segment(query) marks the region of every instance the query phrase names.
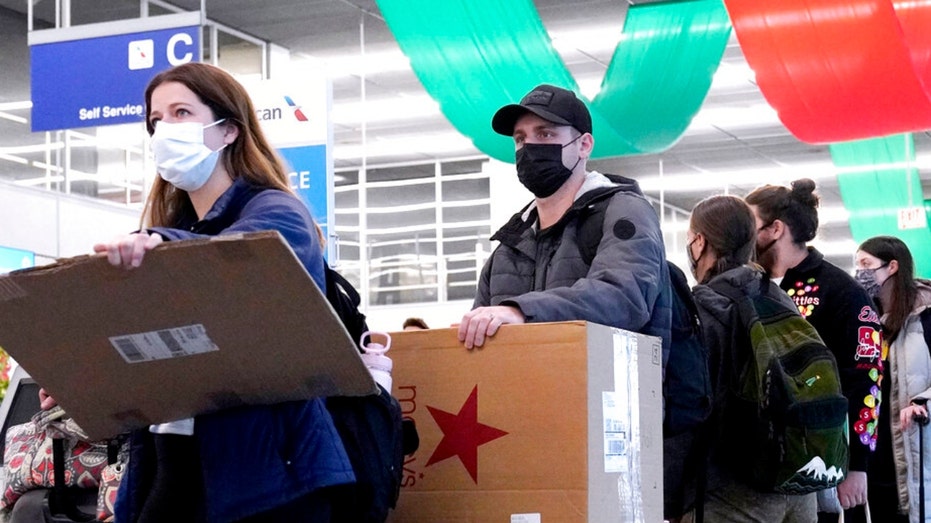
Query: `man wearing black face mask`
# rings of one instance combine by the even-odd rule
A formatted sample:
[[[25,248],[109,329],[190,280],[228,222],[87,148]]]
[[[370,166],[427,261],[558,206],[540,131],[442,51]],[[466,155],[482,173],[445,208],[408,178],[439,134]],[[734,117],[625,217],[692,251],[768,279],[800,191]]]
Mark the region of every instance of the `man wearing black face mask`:
[[[473,309],[462,318],[458,336],[468,349],[483,345],[486,336],[493,336],[502,324],[515,323],[584,320],[669,339],[671,294],[662,235],[656,213],[633,179],[586,171],[586,164],[594,146],[591,115],[583,102],[571,91],[549,85],[539,85],[518,103],[504,106],[495,114],[491,125],[497,133],[514,138],[517,178],[536,197],[491,238],[501,242],[483,268]],[[600,239],[597,246],[580,245],[579,228],[585,223],[600,225]],[[586,247],[595,253],[590,260],[581,254]],[[604,213],[596,219],[592,212]]]

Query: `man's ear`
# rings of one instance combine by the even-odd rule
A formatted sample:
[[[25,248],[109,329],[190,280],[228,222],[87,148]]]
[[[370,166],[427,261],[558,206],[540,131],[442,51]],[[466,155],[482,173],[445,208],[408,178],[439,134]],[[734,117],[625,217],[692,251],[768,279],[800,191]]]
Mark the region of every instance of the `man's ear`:
[[[774,219],[771,225],[772,229],[772,236],[775,240],[779,240],[784,234],[788,233],[786,223],[778,219]]]
[[[580,157],[587,159],[589,158],[593,149],[594,145],[594,137],[589,133],[585,133],[579,138],[580,146]]]

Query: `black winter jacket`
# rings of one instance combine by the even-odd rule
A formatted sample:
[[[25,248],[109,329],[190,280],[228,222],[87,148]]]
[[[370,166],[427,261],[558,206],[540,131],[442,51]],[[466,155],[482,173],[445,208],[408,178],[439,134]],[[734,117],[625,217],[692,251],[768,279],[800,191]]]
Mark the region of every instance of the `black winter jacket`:
[[[584,320],[659,337],[668,345],[671,322],[671,289],[666,265],[663,238],[656,212],[645,198],[634,180],[591,172],[587,176],[574,204],[555,225],[541,231],[537,230],[537,212],[533,202],[516,215],[491,238],[501,242],[484,266],[473,306],[508,305],[518,307],[529,322]],[[611,198],[605,212],[600,241],[590,266],[580,251],[578,229],[586,215],[586,208],[599,198]]]
[[[840,374],[844,395],[848,398],[850,431],[850,454],[849,469],[853,471],[866,471],[869,454],[876,446],[880,395],[879,382],[882,373],[881,348],[882,342],[879,318],[867,293],[849,274],[825,260],[822,254],[814,248],[809,248],[809,254],[800,264],[786,272],[779,286],[795,301],[800,312],[815,328],[835,357]]]

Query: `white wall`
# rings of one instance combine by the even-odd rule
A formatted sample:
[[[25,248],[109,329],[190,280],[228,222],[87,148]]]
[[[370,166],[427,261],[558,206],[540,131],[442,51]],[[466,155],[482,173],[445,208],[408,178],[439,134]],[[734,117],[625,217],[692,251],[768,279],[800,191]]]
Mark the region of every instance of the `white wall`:
[[[92,252],[93,243],[106,241],[120,234],[130,232],[138,228],[140,211],[91,198],[64,194],[33,188],[23,187],[7,182],[0,182],[0,245],[32,251],[42,258],[68,257]]]
[[[506,163],[490,158],[483,166],[483,172],[489,175],[489,185],[491,230],[493,234],[515,214],[533,199],[533,194],[522,185],[517,176],[515,165],[511,163]]]

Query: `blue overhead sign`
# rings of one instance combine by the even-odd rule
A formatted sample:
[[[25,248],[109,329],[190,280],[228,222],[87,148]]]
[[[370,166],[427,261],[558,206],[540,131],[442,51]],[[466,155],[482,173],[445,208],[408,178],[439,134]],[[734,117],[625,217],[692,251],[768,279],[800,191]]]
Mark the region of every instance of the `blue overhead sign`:
[[[330,207],[328,200],[333,193],[332,186],[328,181],[327,149],[326,144],[281,148],[277,149],[290,168],[289,176],[291,188],[310,210],[314,219],[324,231],[325,237],[329,238],[330,212]]]
[[[315,71],[305,73],[291,70],[288,76],[273,80],[241,79],[247,89],[254,104],[256,115],[268,140],[278,151],[288,165],[290,186],[311,211],[314,219],[322,228],[326,238],[335,238],[335,232],[332,227],[334,215],[334,189],[332,147],[332,124],[329,112],[332,105],[332,88],[329,79]],[[333,262],[336,258],[335,241],[327,241],[328,259]]]
[[[31,67],[32,132],[139,122],[144,120],[144,89],[154,75],[175,65],[201,60],[200,30],[202,14],[195,12],[29,32]]]

